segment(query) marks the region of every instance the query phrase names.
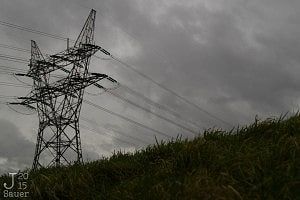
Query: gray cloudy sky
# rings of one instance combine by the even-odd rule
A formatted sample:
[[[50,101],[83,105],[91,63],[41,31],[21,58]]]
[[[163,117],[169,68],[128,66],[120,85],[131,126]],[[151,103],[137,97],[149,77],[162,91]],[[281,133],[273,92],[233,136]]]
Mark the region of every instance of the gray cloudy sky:
[[[2,0],[0,4],[0,20],[75,39],[79,32],[91,8],[97,9],[96,34],[97,43],[154,80],[175,91],[204,109],[235,126],[251,123],[256,115],[262,118],[298,110],[300,80],[300,1],[296,0],[281,1],[277,0],[191,0],[187,1],[177,0],[88,0],[84,1],[76,0]],[[116,94],[121,95],[155,112],[196,131],[211,127],[229,127],[177,98],[134,72],[125,68],[121,64],[111,60],[101,60],[93,58],[91,67],[92,71],[108,74],[123,84],[157,102],[175,110],[185,119],[196,123],[197,127],[187,123],[142,101],[136,97],[130,95],[122,88],[115,90]],[[85,104],[82,109],[82,116],[93,121],[93,124],[81,123],[99,132],[114,135],[112,137],[82,129],[81,133],[84,157],[91,160],[103,155],[108,156],[115,149],[130,151],[155,141],[154,134],[160,139],[166,139],[146,129],[117,118]],[[21,115],[11,110],[5,105],[0,105],[0,172],[31,166],[38,123],[37,115]],[[125,103],[108,94],[96,95],[87,95],[86,98],[95,103],[174,137],[179,134],[188,137],[193,136],[185,130]],[[37,41],[43,53],[54,53],[62,50],[67,46],[64,42],[0,25],[0,43],[29,49],[31,38]],[[30,90],[0,85],[1,95],[26,95]],[[0,53],[27,58],[31,55],[26,53],[0,48]],[[27,69],[26,65],[0,60],[1,65],[23,69]],[[11,76],[0,74],[1,82],[21,83]],[[98,94],[96,88],[90,88],[86,90],[90,94]],[[122,135],[100,128],[103,127],[120,131]],[[17,110],[29,114],[26,110],[17,107]],[[124,140],[136,146],[122,142],[118,139]],[[30,80],[21,80],[30,84]],[[132,136],[139,139],[133,141]],[[98,52],[98,56],[105,57]]]

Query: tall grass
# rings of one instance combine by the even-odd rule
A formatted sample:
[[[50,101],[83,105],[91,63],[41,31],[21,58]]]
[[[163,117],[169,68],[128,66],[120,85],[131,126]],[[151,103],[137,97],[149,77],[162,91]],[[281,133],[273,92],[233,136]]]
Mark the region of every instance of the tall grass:
[[[65,167],[42,169],[36,172],[30,172],[30,198],[35,199],[169,199],[300,199],[300,116],[296,115],[288,119],[268,119],[264,121],[255,121],[252,125],[227,132],[220,130],[206,130],[202,135],[190,141],[177,138],[169,142],[159,142],[135,153],[126,153],[116,152],[113,156],[85,164]],[[0,183],[4,182],[7,177],[1,176]]]

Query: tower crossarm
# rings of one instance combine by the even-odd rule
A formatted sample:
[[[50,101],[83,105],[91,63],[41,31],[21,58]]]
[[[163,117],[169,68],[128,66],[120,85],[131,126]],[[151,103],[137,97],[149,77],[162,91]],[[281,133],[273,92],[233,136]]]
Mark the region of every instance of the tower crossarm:
[[[43,86],[39,88],[32,91],[32,94],[26,97],[20,97],[17,99],[24,100],[18,104],[27,105],[39,102],[44,104],[45,102],[47,105],[47,100],[61,96],[66,95],[71,96],[77,98],[76,93],[76,91],[83,89],[91,85],[95,84],[100,85],[101,88],[105,89],[104,87],[97,83],[101,80],[106,79],[113,82],[114,79],[113,79],[105,74],[95,73],[91,73],[88,77],[84,78],[80,77],[68,77],[60,80],[52,84]]]
[[[69,62],[69,64],[73,63],[73,62],[81,60],[91,56],[97,52],[97,51],[103,49],[99,46],[90,44],[84,44],[79,47],[72,47],[65,50],[59,53],[49,56],[48,61],[48,62],[58,64],[64,62]]]
[[[47,74],[52,72],[58,69],[60,69],[64,70],[64,66],[65,67],[72,64],[92,56],[93,55],[98,51],[101,50],[103,53],[104,49],[101,47],[96,45],[88,44],[83,44],[79,47],[72,47],[59,53],[50,56],[44,60],[40,60],[32,67],[31,68],[27,74],[27,76],[39,76]]]
[[[77,91],[83,89],[103,79],[108,78],[108,77],[106,74],[94,73],[88,75],[86,76],[88,77],[83,77],[77,76],[67,77],[56,82],[50,85],[52,87],[50,88],[55,88],[56,91],[54,91],[55,97],[57,97],[65,94],[73,96],[72,95]],[[47,93],[47,91],[44,92]]]

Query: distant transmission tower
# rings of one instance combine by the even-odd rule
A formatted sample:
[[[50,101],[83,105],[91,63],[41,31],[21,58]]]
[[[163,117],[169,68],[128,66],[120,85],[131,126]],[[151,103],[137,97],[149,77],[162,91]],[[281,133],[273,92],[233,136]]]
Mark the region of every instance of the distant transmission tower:
[[[100,47],[95,45],[94,36],[96,10],[91,10],[82,30],[73,47],[68,47],[65,51],[46,57],[43,56],[35,41],[31,41],[31,57],[29,66],[30,68],[26,74],[16,74],[33,78],[33,87],[31,92],[25,97],[18,97],[22,101],[12,103],[26,106],[37,110],[39,121],[39,127],[33,165],[34,170],[41,167],[56,166],[75,163],[82,163],[82,153],[79,126],[79,119],[85,87],[95,84],[98,88],[106,89],[96,82],[105,79],[112,83],[118,83],[113,79],[104,74],[94,73],[89,73],[89,67],[91,56],[100,50],[105,54],[109,55],[109,53]],[[60,74],[52,74],[56,71],[60,72]]]

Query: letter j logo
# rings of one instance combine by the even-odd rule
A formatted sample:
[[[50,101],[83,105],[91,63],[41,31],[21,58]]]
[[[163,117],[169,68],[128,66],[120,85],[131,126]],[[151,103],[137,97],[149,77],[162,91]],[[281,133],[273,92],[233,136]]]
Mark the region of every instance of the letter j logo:
[[[5,189],[9,190],[13,188],[14,186],[14,178],[17,173],[9,173],[10,176],[11,174],[12,179],[11,177],[11,181],[12,185],[9,187],[8,188],[7,183],[5,183],[3,184],[5,188]]]

